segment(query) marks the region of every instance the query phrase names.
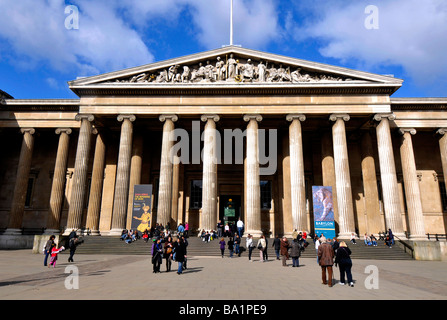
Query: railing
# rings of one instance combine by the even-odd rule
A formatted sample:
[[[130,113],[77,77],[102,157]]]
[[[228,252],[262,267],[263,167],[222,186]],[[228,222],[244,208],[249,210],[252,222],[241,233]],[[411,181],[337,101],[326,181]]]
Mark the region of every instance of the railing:
[[[405,253],[407,253],[411,254],[411,256],[414,260],[414,249],[410,244],[396,236],[395,234],[394,237],[394,238],[398,240],[399,242],[403,247]]]
[[[433,234],[427,233],[427,237],[429,241],[430,240],[434,238],[436,242],[437,241],[443,240],[446,241],[447,239],[447,235],[445,234]]]

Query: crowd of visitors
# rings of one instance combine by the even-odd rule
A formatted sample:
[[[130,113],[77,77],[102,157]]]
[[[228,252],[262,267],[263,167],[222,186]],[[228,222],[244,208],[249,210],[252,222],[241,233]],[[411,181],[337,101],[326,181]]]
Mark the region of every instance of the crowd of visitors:
[[[151,239],[153,242],[151,251],[153,268],[153,273],[161,273],[160,269],[164,258],[167,272],[171,271],[172,262],[178,262],[177,274],[182,274],[187,268],[187,250],[188,242],[185,236],[180,236],[180,235],[173,237],[169,235],[165,238],[159,237]]]

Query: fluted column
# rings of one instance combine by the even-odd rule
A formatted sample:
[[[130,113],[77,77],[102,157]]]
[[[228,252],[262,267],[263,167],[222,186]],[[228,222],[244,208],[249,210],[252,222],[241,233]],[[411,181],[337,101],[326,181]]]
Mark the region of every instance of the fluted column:
[[[338,209],[339,238],[350,238],[351,233],[355,232],[355,226],[352,193],[349,164],[347,143],[345,125],[344,121],[349,121],[350,117],[346,114],[332,114],[329,119],[335,122],[332,128],[333,139],[334,159]]]
[[[164,123],[163,127],[162,148],[160,170],[158,202],[157,215],[157,222],[163,226],[165,226],[170,221],[171,213],[172,180],[173,170],[173,150],[172,150],[174,143],[174,124],[178,119],[177,115],[160,115],[159,120]]]
[[[441,128],[437,130],[437,133],[442,136],[439,140],[439,142],[440,152],[442,165],[444,180],[445,185],[447,190],[447,133],[447,128]]]
[[[19,234],[22,226],[23,217],[25,205],[25,201],[30,170],[31,168],[32,155],[34,146],[34,137],[35,129],[31,128],[21,129],[23,137],[19,161],[16,180],[9,218],[8,227],[4,234]]]
[[[105,165],[105,161],[106,147],[103,134],[100,132],[96,132],[97,134],[95,148],[93,167],[89,199],[88,210],[87,214],[86,227],[91,231],[91,235],[99,235],[99,222],[101,206],[101,200],[103,188],[104,175]]]
[[[401,214],[401,210],[395,164],[392,142],[389,121],[395,119],[394,114],[376,114],[373,119],[380,122],[379,123],[376,128],[380,169],[382,186],[382,192],[384,204],[386,227],[391,229],[394,234],[401,238],[405,238]]]
[[[420,190],[418,181],[415,161],[411,135],[416,134],[416,130],[412,129],[400,128],[399,133],[403,135],[400,148],[403,176],[404,180],[405,194],[407,206],[410,232],[410,240],[426,240],[425,231],[425,227],[422,207]]]
[[[302,132],[301,123],[306,120],[305,115],[299,114],[290,114],[286,116],[287,121],[291,122],[289,129],[290,168],[291,194],[292,215],[293,229],[299,230],[303,231],[307,229],[307,214],[306,209],[305,186],[304,161],[303,154]]]
[[[117,172],[114,199],[114,203],[112,219],[112,228],[110,231],[110,235],[121,235],[122,230],[126,228],[127,212],[128,202],[129,182],[133,133],[133,127],[132,123],[137,118],[133,115],[119,115],[117,118],[118,121],[122,122]]]
[[[210,230],[214,230],[217,223],[217,146],[216,122],[220,120],[219,115],[203,115],[200,119],[204,122],[206,122],[204,130],[203,166],[202,199],[202,210],[200,218],[200,229]]]
[[[246,150],[245,180],[245,189],[244,193],[245,199],[245,234],[250,234],[256,237],[262,236],[261,225],[260,192],[259,159],[258,134],[258,122],[263,120],[261,115],[244,115],[243,119],[248,123],[247,127]]]
[[[87,174],[90,150],[91,144],[92,126],[91,122],[95,119],[93,115],[77,115],[76,120],[81,122],[78,140],[73,178],[72,189],[69,206],[67,225],[66,227],[65,234],[69,234],[72,229],[77,229],[81,228],[82,217],[83,213],[87,180]]]
[[[134,189],[135,185],[139,185],[141,183],[141,179],[143,159],[143,136],[140,132],[134,137],[131,161],[131,165],[129,183],[128,205],[127,214],[127,228],[131,228],[132,222],[133,207],[134,193]]]
[[[55,132],[60,135],[53,178],[50,199],[50,205],[47,220],[47,228],[45,232],[47,234],[58,234],[60,231],[60,220],[65,191],[66,177],[67,164],[69,148],[70,135],[73,131],[68,128],[58,128]]]

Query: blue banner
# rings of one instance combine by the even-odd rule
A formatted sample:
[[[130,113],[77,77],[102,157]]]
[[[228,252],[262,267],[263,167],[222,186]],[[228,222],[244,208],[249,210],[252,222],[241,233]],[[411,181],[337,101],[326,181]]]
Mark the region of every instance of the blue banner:
[[[314,221],[315,234],[319,236],[323,235],[327,238],[333,238],[336,236],[335,229],[334,215],[332,193],[332,186],[312,186],[313,203]]]

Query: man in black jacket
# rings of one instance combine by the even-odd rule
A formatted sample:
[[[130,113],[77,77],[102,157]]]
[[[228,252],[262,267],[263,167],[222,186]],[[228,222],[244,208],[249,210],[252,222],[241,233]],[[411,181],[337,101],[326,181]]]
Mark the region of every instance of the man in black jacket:
[[[281,240],[280,240],[278,235],[277,235],[274,240],[272,246],[272,248],[273,246],[276,254],[277,260],[280,260],[280,250]]]

